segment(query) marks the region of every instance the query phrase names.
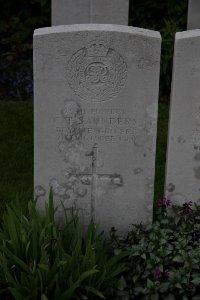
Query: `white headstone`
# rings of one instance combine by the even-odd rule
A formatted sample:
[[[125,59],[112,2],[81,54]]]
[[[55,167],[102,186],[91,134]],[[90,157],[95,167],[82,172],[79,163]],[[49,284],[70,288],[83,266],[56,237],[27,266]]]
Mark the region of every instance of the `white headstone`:
[[[166,180],[166,197],[172,200],[173,203],[177,204],[181,204],[188,201],[199,201],[200,197],[200,54],[200,30],[194,30],[178,33],[176,34],[173,72],[173,79],[171,97],[170,118],[168,144]]]
[[[52,0],[52,26],[59,25],[84,24],[92,23],[109,24],[113,24],[128,25],[129,9],[129,0]]]
[[[34,82],[35,156],[35,194],[40,197],[41,207],[47,197],[50,187],[53,187],[55,201],[58,205],[61,200],[69,210],[76,209],[82,214],[83,222],[87,223],[92,217],[107,231],[114,226],[122,232],[127,230],[130,225],[135,222],[151,222],[152,218],[156,137],[160,52],[161,38],[157,32],[117,25],[74,25],[70,26],[58,26],[36,30],[34,36]]]
[[[187,29],[190,30],[192,29],[196,29],[200,28],[200,0],[189,0],[188,5],[188,16]]]

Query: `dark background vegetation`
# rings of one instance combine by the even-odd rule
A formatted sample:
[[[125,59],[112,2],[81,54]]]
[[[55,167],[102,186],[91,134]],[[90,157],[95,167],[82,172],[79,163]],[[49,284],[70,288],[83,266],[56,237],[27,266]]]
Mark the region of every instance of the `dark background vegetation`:
[[[42,27],[51,26],[51,0],[8,0],[6,1],[0,0],[1,4],[0,23],[0,35],[1,39],[0,56],[0,82],[1,86],[0,91],[0,98],[26,100],[32,98],[32,37],[34,29]],[[188,0],[130,0],[129,26],[133,26],[156,30],[160,31],[163,39],[162,48],[161,77],[160,100],[167,100],[170,92],[171,71],[173,51],[174,35],[176,31],[182,31],[186,29],[187,10]]]

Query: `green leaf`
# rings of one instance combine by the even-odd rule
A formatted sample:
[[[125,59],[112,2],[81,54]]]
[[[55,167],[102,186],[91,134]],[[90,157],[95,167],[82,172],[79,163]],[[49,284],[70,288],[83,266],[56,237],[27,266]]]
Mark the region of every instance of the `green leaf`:
[[[151,295],[151,300],[159,300],[159,294],[156,293],[156,294]]]
[[[96,270],[92,269],[94,270],[90,270],[83,273],[75,283],[70,286],[70,288],[61,295],[61,300],[66,300],[67,298],[72,296],[77,288],[80,286],[81,282],[85,280],[87,278],[99,272],[100,271]]]
[[[199,277],[195,277],[191,282],[196,285],[200,285],[200,275]]]
[[[126,297],[129,296],[129,293],[127,291],[117,291],[117,295],[123,298],[122,299],[124,299],[124,297]],[[127,299],[125,298],[125,299]],[[128,299],[130,299],[128,298]],[[121,298],[120,298],[121,299]]]
[[[38,264],[38,265],[41,270],[48,271],[49,268],[47,264]]]
[[[53,224],[54,222],[54,217],[55,211],[54,207],[53,192],[52,187],[50,190],[49,199],[49,203],[48,210],[50,218],[50,220]],[[41,0],[41,1],[45,2],[44,1],[46,2],[46,0]]]
[[[160,292],[163,293],[167,292],[168,288],[169,290],[170,283],[168,282],[164,282],[160,284]]]
[[[48,300],[48,298],[43,294],[42,293],[41,300]]]
[[[84,287],[86,288],[86,290],[103,299],[106,299],[102,293],[96,289],[92,287],[88,286]]]
[[[193,300],[200,300],[200,295],[198,295],[191,298]]]
[[[141,256],[145,261],[146,259],[146,254],[142,254]]]
[[[3,265],[3,270],[5,274],[5,278],[6,277],[8,282],[12,284],[15,288],[16,285],[16,282],[13,276],[12,275],[14,274],[11,274],[12,272],[11,273],[9,268],[8,270],[8,261],[5,255],[3,253],[2,259],[3,263],[2,267]]]
[[[147,279],[147,287],[150,288],[154,286],[154,284],[148,277]]]
[[[24,299],[24,298],[20,292],[15,288],[8,287],[10,288],[8,288],[9,290],[16,300],[19,300]]]
[[[21,267],[25,272],[29,273],[29,267],[18,257],[11,252],[6,246],[1,246],[0,244],[0,250],[13,260],[13,261]]]
[[[135,275],[135,277],[134,275],[132,279],[134,283],[136,282],[139,277],[139,275]]]
[[[178,255],[173,258],[173,262],[182,263],[184,262],[184,260],[182,256]]]
[[[117,286],[118,290],[122,291],[123,290],[126,288],[127,284],[125,279],[122,275],[118,281],[118,285]]]
[[[176,287],[179,289],[182,289],[182,287],[180,283],[176,283],[175,286]]]

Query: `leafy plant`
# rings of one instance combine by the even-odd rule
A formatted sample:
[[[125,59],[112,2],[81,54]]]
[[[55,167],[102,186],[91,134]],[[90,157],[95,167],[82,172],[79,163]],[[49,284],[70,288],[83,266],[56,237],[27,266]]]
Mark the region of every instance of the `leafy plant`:
[[[126,254],[124,253],[113,257],[109,257],[105,249],[105,243],[101,235],[97,234],[96,228],[93,222],[89,225],[85,236],[81,229],[77,215],[74,215],[69,221],[65,213],[65,221],[61,228],[56,224],[55,217],[56,209],[54,208],[52,192],[50,194],[49,202],[45,206],[45,211],[44,215],[40,215],[36,208],[36,201],[28,203],[28,217],[22,214],[19,204],[12,204],[7,207],[7,212],[4,217],[2,227],[0,234],[0,259],[4,276],[3,282],[7,284],[6,289],[16,300],[27,299],[33,300],[36,299],[61,299],[103,299],[108,295],[112,295],[115,285],[115,277],[126,269],[120,261]]]
[[[41,27],[50,26],[50,17],[51,1],[47,0],[33,0],[27,1],[19,0],[17,1],[13,0],[2,2],[0,23],[1,45],[1,58],[5,61],[12,61],[18,59],[24,59],[31,55],[32,47],[32,37],[34,29]]]
[[[0,54],[0,83],[1,87],[0,91],[1,95],[7,99],[24,100],[28,100],[32,98],[32,61],[32,47],[33,31],[37,28],[50,26],[51,18],[51,1],[47,0],[32,0],[28,1],[20,0],[10,0],[8,1],[3,1],[1,7],[0,30],[1,41]],[[29,65],[27,68],[27,61],[29,61]]]
[[[114,299],[142,299],[146,300],[167,299],[172,300],[181,299],[185,300],[190,299],[200,299],[200,267],[199,263],[200,259],[200,206],[194,205],[193,208],[191,202],[185,204],[181,207],[171,206],[170,200],[164,199],[158,202],[156,221],[151,225],[146,226],[142,225],[134,225],[132,231],[130,231],[125,239],[119,239],[114,231],[112,231],[112,238],[115,251],[130,251],[130,255],[126,259],[127,270],[123,275],[118,283],[118,288]]]
[[[0,91],[6,90],[8,91],[7,95],[10,99],[19,100],[23,100],[32,99],[33,93],[33,76],[32,63],[29,61],[24,61],[20,60],[22,61],[13,61],[8,63],[8,62],[0,65],[0,70],[1,74],[0,79],[0,85],[1,87]]]

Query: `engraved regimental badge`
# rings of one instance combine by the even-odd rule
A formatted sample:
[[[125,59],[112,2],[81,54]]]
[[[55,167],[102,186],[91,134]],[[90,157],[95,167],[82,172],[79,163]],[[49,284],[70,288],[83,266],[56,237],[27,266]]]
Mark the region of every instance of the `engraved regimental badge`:
[[[68,63],[67,68],[67,79],[70,86],[73,90],[81,99],[92,102],[100,102],[109,100],[117,96],[117,95],[122,89],[124,87],[127,76],[127,66],[122,56],[113,49],[107,47],[105,42],[98,40],[94,40],[85,47],[77,51],[71,58]]]

